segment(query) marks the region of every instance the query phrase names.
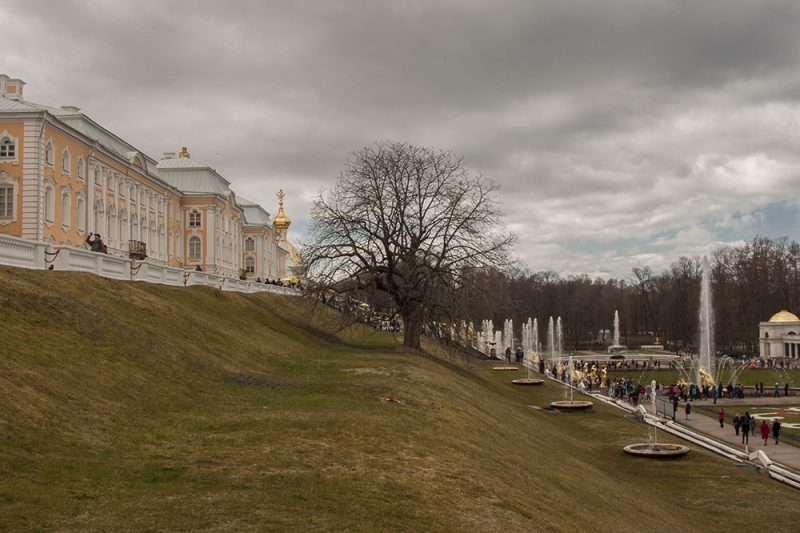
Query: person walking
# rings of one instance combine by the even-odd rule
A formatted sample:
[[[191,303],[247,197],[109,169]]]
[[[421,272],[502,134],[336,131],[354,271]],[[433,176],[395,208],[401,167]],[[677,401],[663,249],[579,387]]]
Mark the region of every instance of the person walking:
[[[770,434],[770,430],[769,425],[768,425],[766,420],[762,420],[762,423],[760,427],[761,436],[764,442],[764,446],[766,446],[768,442],[768,439]]]
[[[786,382],[784,388],[784,396],[787,397],[788,397],[789,393],[789,386],[788,382]]]
[[[735,431],[735,435],[739,437],[740,431],[741,419],[738,413],[736,413],[733,418],[733,423]]]
[[[776,419],[774,419],[772,426],[772,432],[775,442],[776,446],[779,442],[779,434],[781,426],[780,422]]]
[[[718,412],[718,417],[719,423],[721,428],[724,428],[724,424],[725,416],[724,408],[721,408]]]
[[[685,416],[687,421],[690,421],[691,419],[691,403],[687,402],[685,408]]]
[[[505,357],[506,363],[510,363],[512,350],[511,352],[511,345],[507,346],[505,353]]]
[[[713,403],[716,404],[717,402],[718,393],[716,385],[713,385],[711,391],[713,398]]]
[[[751,422],[749,412],[745,412],[745,414],[741,418],[742,439],[742,443],[749,445],[749,441],[750,425]]]
[[[779,397],[779,386],[777,382],[776,382],[774,386],[774,396],[772,397]]]

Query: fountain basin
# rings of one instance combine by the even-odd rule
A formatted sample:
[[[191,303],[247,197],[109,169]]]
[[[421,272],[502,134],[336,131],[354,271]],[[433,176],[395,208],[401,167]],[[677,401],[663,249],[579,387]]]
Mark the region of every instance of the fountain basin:
[[[549,403],[552,408],[562,412],[588,412],[592,410],[594,402],[578,400],[574,400],[572,401],[557,401]]]
[[[493,367],[493,370],[498,371],[514,371],[518,370],[518,367],[512,366],[499,366],[497,367]]]
[[[515,379],[517,380],[512,380],[512,384],[519,385],[525,385],[529,386],[536,385],[542,385],[545,381],[541,379]]]
[[[677,444],[659,444],[641,443],[629,445],[623,448],[623,451],[629,454],[642,457],[655,458],[670,458],[679,457],[687,454],[690,449],[685,446]]]

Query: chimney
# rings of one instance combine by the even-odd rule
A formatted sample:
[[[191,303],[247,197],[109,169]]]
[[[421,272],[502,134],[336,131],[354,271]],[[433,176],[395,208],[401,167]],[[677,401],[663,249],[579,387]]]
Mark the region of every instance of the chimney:
[[[13,79],[4,74],[0,74],[0,96],[14,100],[22,100],[24,82],[19,79]]]
[[[164,159],[174,159],[176,155],[176,153],[174,152],[165,152],[164,154],[163,152]]]

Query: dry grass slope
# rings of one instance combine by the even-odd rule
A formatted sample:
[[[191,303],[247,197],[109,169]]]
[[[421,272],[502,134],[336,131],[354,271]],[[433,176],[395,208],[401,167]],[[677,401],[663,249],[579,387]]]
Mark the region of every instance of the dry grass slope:
[[[337,318],[327,311],[313,316],[299,300],[266,294],[242,295],[205,288],[177,288],[113,281],[76,273],[36,272],[0,267],[0,531],[566,531],[712,531],[746,516],[749,524],[769,524],[774,531],[791,531],[800,519],[800,494],[698,449],[678,462],[652,462],[623,455],[622,445],[647,440],[647,428],[602,405],[589,415],[563,415],[527,408],[561,398],[557,387],[515,388],[510,373],[493,373],[486,364],[437,353],[432,345],[427,355],[396,350],[391,336],[352,331],[344,338],[362,345],[338,342],[331,328]]]

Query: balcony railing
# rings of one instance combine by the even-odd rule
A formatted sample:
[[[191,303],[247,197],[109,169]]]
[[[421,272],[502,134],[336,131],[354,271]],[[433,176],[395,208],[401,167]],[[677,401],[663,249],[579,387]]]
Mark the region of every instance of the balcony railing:
[[[131,259],[140,260],[144,260],[147,256],[147,245],[145,242],[133,240],[129,240],[128,243],[129,250],[129,254]]]

